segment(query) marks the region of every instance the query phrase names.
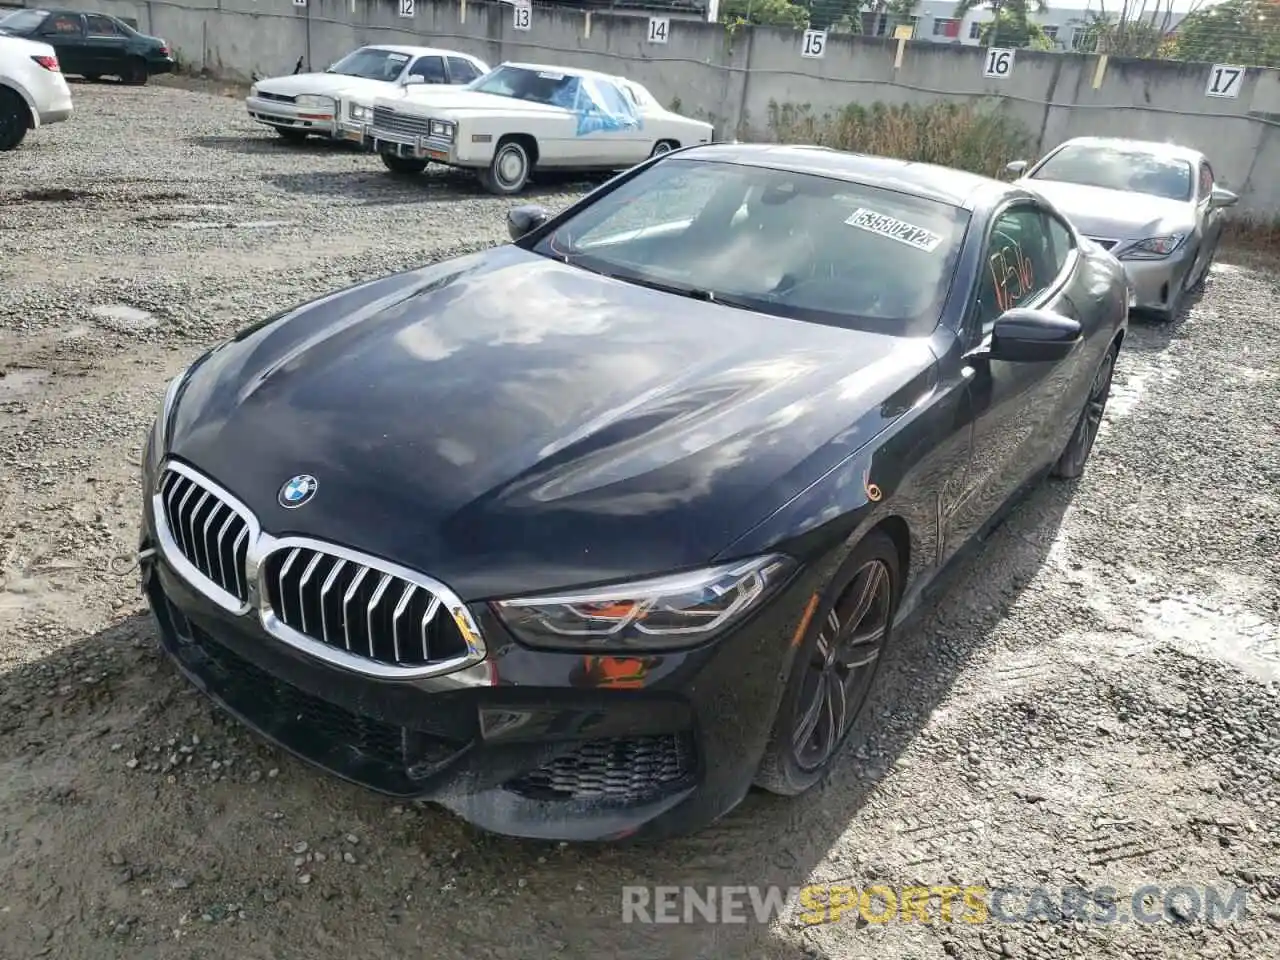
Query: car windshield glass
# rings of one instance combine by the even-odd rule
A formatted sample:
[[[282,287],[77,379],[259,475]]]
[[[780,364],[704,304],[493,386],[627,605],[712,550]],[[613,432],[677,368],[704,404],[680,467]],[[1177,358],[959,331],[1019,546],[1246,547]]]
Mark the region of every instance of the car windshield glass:
[[[1194,178],[1191,165],[1183,160],[1170,158],[1139,148],[1082,144],[1065,147],[1049,158],[1031,175],[1032,179],[1072,183],[1150,195],[1173,200],[1190,200]]]
[[[18,34],[24,33],[37,27],[48,15],[47,11],[26,9],[15,12],[0,18],[0,31]]]
[[[343,58],[333,65],[327,72],[374,80],[395,81],[410,58],[407,54],[375,48],[361,48]]]
[[[466,89],[483,93],[573,109],[579,87],[579,77],[553,70],[534,70],[506,65],[502,65],[467,85]]]
[[[930,333],[939,320],[968,221],[967,212],[947,204],[886,189],[815,175],[734,163],[671,159],[650,167],[580,211],[537,242],[533,251],[606,275],[679,294],[786,317],[905,336]]]

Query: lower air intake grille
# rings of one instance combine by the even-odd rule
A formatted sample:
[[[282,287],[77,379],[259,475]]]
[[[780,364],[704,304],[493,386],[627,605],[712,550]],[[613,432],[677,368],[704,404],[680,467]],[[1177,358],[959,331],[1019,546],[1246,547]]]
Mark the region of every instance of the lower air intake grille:
[[[507,789],[530,799],[549,801],[598,801],[625,804],[653,800],[669,793],[691,781],[695,767],[693,747],[686,735],[665,734],[650,736],[587,741],[531,772],[507,784]]]
[[[421,666],[465,656],[469,648],[451,613],[434,593],[422,586],[363,563],[307,547],[282,548],[266,558],[262,580],[273,612],[283,624],[314,640],[388,665]]]

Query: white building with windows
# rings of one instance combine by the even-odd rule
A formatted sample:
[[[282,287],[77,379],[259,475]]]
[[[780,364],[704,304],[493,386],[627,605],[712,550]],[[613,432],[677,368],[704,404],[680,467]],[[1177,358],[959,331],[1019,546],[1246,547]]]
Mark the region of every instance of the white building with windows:
[[[985,6],[972,11],[962,18],[954,17],[955,3],[947,0],[920,0],[910,21],[916,40],[967,45],[980,45],[983,29],[994,19],[993,11]],[[1069,5],[1052,4],[1045,13],[1032,12],[1029,19],[1039,25],[1059,51],[1080,50],[1088,21],[1104,12],[1096,0],[1077,0]],[[892,36],[898,21],[888,13],[863,13],[863,33],[873,36]],[[1185,15],[1185,10],[1171,13],[1166,29],[1172,30]],[[1108,9],[1109,19],[1117,19],[1114,9]]]

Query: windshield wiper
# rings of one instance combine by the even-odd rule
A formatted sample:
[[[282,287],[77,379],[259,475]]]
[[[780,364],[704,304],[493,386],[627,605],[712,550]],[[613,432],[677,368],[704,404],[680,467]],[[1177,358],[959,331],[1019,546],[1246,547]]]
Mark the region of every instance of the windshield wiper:
[[[614,274],[605,274],[625,282],[700,301],[744,309],[755,310],[756,306],[745,301],[725,296],[710,289],[683,286],[646,278]]]

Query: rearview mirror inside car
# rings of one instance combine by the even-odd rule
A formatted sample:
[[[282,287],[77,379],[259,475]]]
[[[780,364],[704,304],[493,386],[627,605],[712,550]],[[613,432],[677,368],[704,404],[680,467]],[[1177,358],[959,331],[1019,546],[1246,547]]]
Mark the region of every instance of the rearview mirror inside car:
[[[1076,320],[1045,310],[1013,308],[1000,315],[994,324],[989,355],[991,359],[1009,362],[1046,362],[1062,359],[1069,355],[1081,338],[1081,326]]]
[[[1028,165],[1026,160],[1018,160],[1007,163],[1004,169],[1005,174],[1013,180],[1023,175]]]
[[[1219,186],[1214,186],[1211,194],[1210,203],[1213,208],[1222,208],[1232,206],[1238,202],[1238,195],[1231,191]]]
[[[517,240],[546,222],[550,217],[549,211],[540,205],[531,204],[514,207],[510,210],[507,218],[509,234],[512,240]]]

